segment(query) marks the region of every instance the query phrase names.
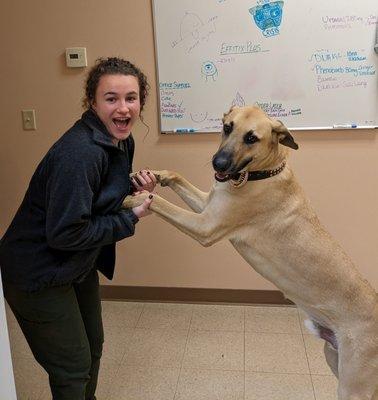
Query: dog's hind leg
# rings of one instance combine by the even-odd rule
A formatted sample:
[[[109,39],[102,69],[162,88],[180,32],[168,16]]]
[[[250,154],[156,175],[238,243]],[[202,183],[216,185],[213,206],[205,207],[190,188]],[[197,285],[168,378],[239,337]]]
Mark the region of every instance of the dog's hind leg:
[[[378,400],[378,367],[376,349],[361,348],[357,343],[352,343],[349,341],[340,344],[339,351],[339,375],[338,400]]]
[[[208,202],[208,198],[209,194],[200,190],[180,175],[174,172],[166,170],[159,171],[151,171],[155,175],[161,186],[169,186],[174,192],[178,194],[185,203],[194,211],[198,213],[202,211]]]

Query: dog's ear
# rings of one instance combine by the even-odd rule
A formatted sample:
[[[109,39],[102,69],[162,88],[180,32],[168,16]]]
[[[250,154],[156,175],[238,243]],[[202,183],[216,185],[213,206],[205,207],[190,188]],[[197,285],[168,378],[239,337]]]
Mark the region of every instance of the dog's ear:
[[[291,148],[295,150],[299,148],[298,144],[295,142],[293,137],[289,131],[281,121],[277,120],[273,120],[272,127],[272,131],[277,134],[278,142],[283,145]]]
[[[224,118],[229,114],[235,109],[238,108],[236,105],[232,105],[229,110],[229,111],[224,113],[223,115],[223,119]]]

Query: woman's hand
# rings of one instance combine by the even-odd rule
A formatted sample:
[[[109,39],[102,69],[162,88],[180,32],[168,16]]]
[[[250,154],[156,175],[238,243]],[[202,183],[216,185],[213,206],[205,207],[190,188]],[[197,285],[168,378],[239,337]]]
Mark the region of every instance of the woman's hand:
[[[154,195],[150,194],[144,199],[143,203],[138,206],[132,208],[133,213],[139,218],[141,218],[151,214],[151,211],[149,209],[149,207],[153,200],[153,196]],[[136,196],[141,193],[135,193],[134,195]]]
[[[141,191],[145,190],[149,192],[153,192],[157,182],[157,180],[154,174],[148,170],[142,170],[132,176],[131,180],[136,191]]]

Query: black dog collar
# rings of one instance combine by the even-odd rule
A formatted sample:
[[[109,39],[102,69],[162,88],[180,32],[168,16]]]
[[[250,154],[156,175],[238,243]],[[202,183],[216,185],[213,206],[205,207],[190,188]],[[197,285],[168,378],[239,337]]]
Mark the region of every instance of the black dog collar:
[[[248,181],[253,181],[265,179],[269,178],[278,174],[285,168],[286,162],[284,161],[279,167],[273,170],[249,171],[251,172],[244,171],[240,173],[236,173],[231,175],[226,179],[221,181],[217,178],[215,174],[215,179],[221,182],[229,181],[232,186],[236,187],[240,187],[244,185]]]

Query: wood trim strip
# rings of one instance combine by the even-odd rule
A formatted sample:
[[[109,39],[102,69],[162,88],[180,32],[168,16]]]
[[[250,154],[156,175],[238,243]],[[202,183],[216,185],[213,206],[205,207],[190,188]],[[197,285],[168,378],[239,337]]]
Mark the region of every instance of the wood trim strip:
[[[247,290],[225,289],[193,288],[167,287],[122,286],[108,285],[100,285],[100,295],[103,300],[122,300],[145,301],[168,302],[182,302],[195,303],[199,302],[214,303],[260,304],[293,305],[291,301],[285,298],[281,292],[277,290]]]

